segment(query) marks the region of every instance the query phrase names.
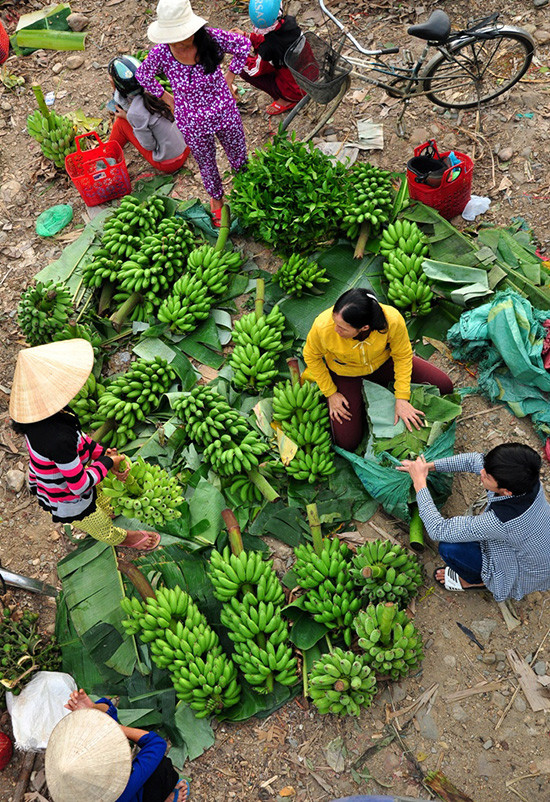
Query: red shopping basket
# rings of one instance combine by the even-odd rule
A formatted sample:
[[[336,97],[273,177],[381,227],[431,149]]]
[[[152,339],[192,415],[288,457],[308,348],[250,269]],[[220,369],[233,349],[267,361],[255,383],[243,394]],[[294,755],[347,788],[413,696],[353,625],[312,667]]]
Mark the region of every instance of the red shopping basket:
[[[65,168],[87,206],[91,207],[123,196],[131,192],[131,185],[121,146],[116,142],[109,142],[103,143],[95,131],[85,134],[76,136],[75,141],[77,149],[74,153],[67,155],[65,159]],[[98,143],[97,147],[83,151],[81,147],[81,140],[87,137],[94,137]]]
[[[450,219],[463,211],[471,197],[473,163],[470,157],[457,151],[453,151],[459,163],[449,167],[444,172],[439,186],[433,187],[423,182],[421,178],[407,166],[407,179],[409,194],[412,199],[418,200],[435,209],[446,219]],[[414,157],[429,155],[438,160],[442,160],[449,156],[451,151],[439,153],[435,140],[431,140],[414,149]]]

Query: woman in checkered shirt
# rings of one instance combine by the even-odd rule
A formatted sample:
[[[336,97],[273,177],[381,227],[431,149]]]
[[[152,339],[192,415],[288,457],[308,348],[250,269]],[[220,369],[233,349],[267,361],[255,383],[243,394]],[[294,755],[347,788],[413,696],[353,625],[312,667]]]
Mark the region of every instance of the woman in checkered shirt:
[[[550,589],[550,505],[546,499],[540,480],[541,458],[531,447],[518,443],[505,443],[494,448],[485,455],[478,453],[461,454],[427,463],[423,455],[414,461],[405,460],[398,469],[409,472],[414,485],[420,515],[430,537],[439,543],[439,552],[447,565],[435,570],[434,579],[448,590],[458,591],[488,588],[498,602],[511,598],[519,600],[529,593]],[[427,486],[427,476],[430,471],[449,472],[470,472],[478,474],[487,493],[488,500],[486,510],[478,516],[459,516],[448,519],[443,518],[434,503]]]

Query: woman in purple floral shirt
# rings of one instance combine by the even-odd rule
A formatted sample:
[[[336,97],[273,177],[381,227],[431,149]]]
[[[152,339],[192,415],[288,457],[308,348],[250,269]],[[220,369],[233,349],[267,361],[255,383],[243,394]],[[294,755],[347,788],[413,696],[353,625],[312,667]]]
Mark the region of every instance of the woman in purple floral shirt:
[[[136,78],[147,92],[162,99],[173,109],[175,120],[198,164],[205,189],[209,195],[214,225],[219,226],[223,197],[223,188],[216,160],[216,136],[221,143],[234,170],[242,169],[247,159],[244,131],[234,96],[233,79],[243,70],[250,47],[249,39],[241,35],[206,27],[206,21],[194,14],[188,0],[160,0],[157,6],[157,20],[150,25],[147,33],[150,40],[157,43],[136,73]],[[155,76],[162,72],[169,79],[173,95],[165,91]],[[225,53],[231,53],[234,57],[225,76],[220,66]]]

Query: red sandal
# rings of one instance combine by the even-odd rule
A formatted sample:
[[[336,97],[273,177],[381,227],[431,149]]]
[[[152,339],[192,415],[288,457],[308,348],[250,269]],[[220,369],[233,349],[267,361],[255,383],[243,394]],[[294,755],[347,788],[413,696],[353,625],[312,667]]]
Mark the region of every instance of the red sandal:
[[[296,106],[298,101],[275,101],[267,107],[265,111],[268,115],[272,116],[281,114],[289,111]]]
[[[210,202],[211,214],[211,218],[213,226],[217,228],[221,228],[221,218],[222,210],[223,206],[218,209],[213,209],[213,201],[211,198]]]

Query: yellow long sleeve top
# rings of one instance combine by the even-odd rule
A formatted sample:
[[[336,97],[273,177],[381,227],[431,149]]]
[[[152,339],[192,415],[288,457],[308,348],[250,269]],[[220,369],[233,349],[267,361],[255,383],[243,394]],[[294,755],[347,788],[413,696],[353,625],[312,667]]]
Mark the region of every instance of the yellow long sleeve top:
[[[337,375],[348,376],[365,376],[374,372],[391,357],[394,363],[395,377],[395,398],[409,400],[413,353],[404,318],[396,308],[380,304],[387,322],[387,330],[383,332],[372,330],[364,341],[343,338],[335,332],[332,316],[333,308],[327,309],[316,318],[308,335],[303,351],[303,355],[307,367],[303,375],[305,379],[314,380],[327,398],[338,390],[329,373],[329,369]]]

